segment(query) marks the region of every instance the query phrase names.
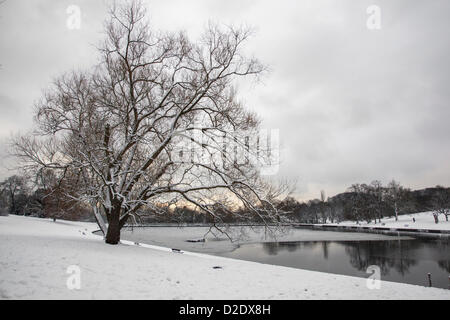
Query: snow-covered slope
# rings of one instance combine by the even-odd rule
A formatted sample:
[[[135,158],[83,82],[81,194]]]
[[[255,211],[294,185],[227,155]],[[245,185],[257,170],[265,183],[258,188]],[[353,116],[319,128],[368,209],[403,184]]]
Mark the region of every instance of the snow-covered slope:
[[[386,282],[382,282],[381,289],[368,290],[365,279],[261,264],[193,253],[174,253],[169,249],[150,246],[146,247],[123,244],[115,246],[105,245],[101,238],[89,233],[96,228],[95,224],[63,221],[54,221],[14,216],[0,217],[0,298],[5,299],[184,299],[450,299],[450,291],[446,290]],[[81,271],[81,290],[69,290],[66,284],[68,277],[67,270],[70,265],[77,265]],[[215,266],[223,267],[215,270]]]

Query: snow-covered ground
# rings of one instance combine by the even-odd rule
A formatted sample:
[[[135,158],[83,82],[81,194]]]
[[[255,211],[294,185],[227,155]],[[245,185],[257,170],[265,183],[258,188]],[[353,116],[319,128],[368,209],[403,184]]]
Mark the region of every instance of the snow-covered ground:
[[[97,228],[95,224],[88,223],[47,220],[14,216],[1,216],[0,224],[0,298],[5,299],[219,299],[450,299],[450,290],[432,288],[387,282],[382,282],[380,289],[367,289],[366,279],[262,264],[195,253],[175,253],[166,248],[146,245],[138,246],[128,241],[116,246],[106,245],[101,237],[93,235],[91,231]],[[79,266],[80,270],[81,289],[69,290],[66,283],[71,274],[66,273],[71,265]]]
[[[365,222],[360,222],[358,226],[364,226],[390,228],[402,228],[419,229],[442,230],[450,230],[450,221],[446,221],[444,215],[439,215],[439,224],[434,223],[433,212],[423,212],[421,213],[407,214],[398,216],[398,221],[395,221],[395,217],[385,218],[381,220],[382,223],[377,222],[376,224],[373,222],[369,224]],[[354,222],[348,221],[337,224],[341,226],[345,225],[352,226],[358,225]],[[413,220],[414,217],[415,223]]]

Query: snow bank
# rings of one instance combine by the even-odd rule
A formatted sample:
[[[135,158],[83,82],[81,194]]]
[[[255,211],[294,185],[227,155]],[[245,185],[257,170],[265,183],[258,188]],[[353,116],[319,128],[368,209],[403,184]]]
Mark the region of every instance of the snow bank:
[[[450,291],[446,290],[386,282],[382,282],[381,289],[367,289],[366,279],[309,271],[224,258],[195,253],[173,253],[170,249],[153,246],[136,246],[127,241],[123,244],[115,246],[106,245],[101,238],[89,233],[96,228],[95,224],[88,223],[45,220],[15,216],[0,217],[0,298],[5,299],[450,299]],[[77,290],[69,290],[66,284],[68,277],[67,270],[70,265],[77,265],[81,271],[81,288]],[[222,269],[214,269],[219,265]]]

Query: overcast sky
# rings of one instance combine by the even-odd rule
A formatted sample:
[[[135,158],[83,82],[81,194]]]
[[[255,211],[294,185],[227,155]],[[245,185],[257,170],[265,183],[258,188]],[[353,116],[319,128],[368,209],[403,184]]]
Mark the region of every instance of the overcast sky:
[[[259,85],[244,84],[240,94],[243,101],[263,119],[263,128],[280,129],[281,155],[280,175],[298,179],[297,194],[301,200],[318,197],[322,188],[330,196],[343,191],[353,183],[378,179],[385,183],[394,178],[407,186],[415,189],[440,184],[450,186],[450,17],[450,1],[446,0],[331,0],[289,1],[233,0],[223,1],[201,0],[147,0],[147,4],[153,28],[172,31],[185,30],[194,40],[208,21],[249,25],[255,28],[255,35],[247,44],[247,51],[256,56],[272,70]],[[10,174],[5,168],[11,161],[4,158],[7,138],[13,133],[28,131],[32,125],[32,105],[52,78],[72,68],[86,68],[96,63],[96,45],[102,38],[102,24],[107,15],[108,0],[93,0],[6,0],[0,7],[0,164],[0,180]],[[67,26],[67,7],[77,5],[81,10],[81,29],[70,30]],[[381,9],[381,29],[370,30],[366,25],[370,15],[365,11],[373,3]]]

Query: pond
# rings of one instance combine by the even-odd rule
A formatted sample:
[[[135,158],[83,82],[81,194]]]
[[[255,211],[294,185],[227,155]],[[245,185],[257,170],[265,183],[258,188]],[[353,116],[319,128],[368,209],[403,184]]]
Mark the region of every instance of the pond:
[[[431,273],[432,286],[448,289],[450,285],[450,245],[449,241],[435,240],[383,240],[381,241],[322,241],[300,242],[275,242],[244,244],[231,252],[219,254],[227,257],[309,270],[368,278],[371,273],[366,273],[368,266],[377,265],[381,272],[381,280],[429,286],[427,273]]]

